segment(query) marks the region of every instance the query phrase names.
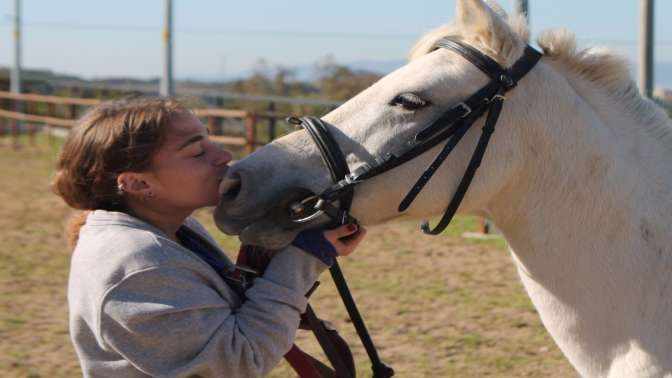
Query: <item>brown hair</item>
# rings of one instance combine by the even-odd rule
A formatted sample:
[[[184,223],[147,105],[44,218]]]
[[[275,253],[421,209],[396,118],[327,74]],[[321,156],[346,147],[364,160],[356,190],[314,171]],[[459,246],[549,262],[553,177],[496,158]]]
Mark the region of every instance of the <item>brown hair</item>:
[[[119,100],[102,103],[89,110],[77,123],[70,133],[61,151],[57,164],[57,171],[51,188],[71,207],[81,211],[70,220],[66,233],[70,247],[76,243],[80,227],[84,224],[88,211],[99,209],[111,211],[126,211],[123,195],[117,189],[117,176],[123,172],[140,172],[149,168],[152,156],[162,145],[169,122],[175,116],[189,111],[185,106],[176,100],[160,98],[136,98]]]

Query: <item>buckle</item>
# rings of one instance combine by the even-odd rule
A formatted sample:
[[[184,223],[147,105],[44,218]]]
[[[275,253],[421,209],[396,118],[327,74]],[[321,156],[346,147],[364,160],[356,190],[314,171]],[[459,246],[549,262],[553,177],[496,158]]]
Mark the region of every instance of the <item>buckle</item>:
[[[230,270],[221,276],[231,284],[242,292],[246,291],[250,287],[252,286],[254,279],[260,276],[260,272],[257,271],[249,267],[240,265],[234,265],[231,270]]]
[[[372,169],[371,165],[367,163],[364,163],[355,169],[353,171],[349,176],[353,176],[353,179],[357,179],[363,174]],[[378,158],[376,158],[376,163],[381,164],[379,163],[378,162]],[[357,183],[361,180],[356,180]]]
[[[235,265],[235,270],[242,271],[240,272],[251,274],[258,276],[259,274],[259,272],[249,267],[242,265]]]
[[[462,102],[461,102],[457,104],[453,109],[461,108],[464,112],[460,117],[463,118],[465,118],[472,113],[472,109],[466,103]]]
[[[317,195],[313,195],[306,198],[299,202],[296,202],[290,205],[289,208],[291,214],[298,217],[308,209],[312,209],[316,211],[303,217],[295,219],[292,219],[292,222],[297,223],[305,223],[314,220],[326,212],[322,208],[325,202],[322,198]],[[309,202],[316,200],[315,204],[311,206]]]
[[[285,121],[289,124],[296,126],[298,126],[302,124],[303,122],[300,118],[292,116],[285,118]]]
[[[506,96],[505,96],[501,94],[496,94],[486,101],[489,104],[491,104],[494,100],[498,98],[502,101],[505,101],[507,99]]]
[[[347,175],[346,175],[343,180],[344,181],[346,185],[352,185],[361,182],[358,178],[358,175],[353,174],[355,173],[351,173]]]
[[[516,85],[516,84],[512,77],[507,74],[501,74],[499,78],[500,83],[508,90],[513,89]]]

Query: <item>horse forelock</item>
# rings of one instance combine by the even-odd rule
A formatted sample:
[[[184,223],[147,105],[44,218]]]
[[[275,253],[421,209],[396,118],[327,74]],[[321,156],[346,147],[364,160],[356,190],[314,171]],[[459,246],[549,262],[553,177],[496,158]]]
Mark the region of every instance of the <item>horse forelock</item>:
[[[433,47],[437,41],[443,38],[456,38],[464,40],[488,55],[501,64],[507,65],[511,63],[521,55],[529,35],[529,31],[525,17],[520,15],[507,16],[499,6],[489,3],[489,7],[496,7],[490,10],[494,17],[498,17],[504,27],[495,30],[491,27],[473,29],[468,32],[463,25],[458,22],[441,26],[425,34],[418,40],[409,53],[409,60],[412,61],[431,52]]]

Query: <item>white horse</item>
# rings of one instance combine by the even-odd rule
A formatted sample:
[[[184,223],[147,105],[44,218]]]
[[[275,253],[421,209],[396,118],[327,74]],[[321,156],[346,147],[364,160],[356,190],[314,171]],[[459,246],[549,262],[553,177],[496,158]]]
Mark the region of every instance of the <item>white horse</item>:
[[[461,205],[460,212],[487,216],[500,228],[508,242],[521,279],[548,332],[581,375],[591,377],[672,377],[672,126],[669,118],[653,103],[639,95],[628,74],[625,61],[605,49],[593,49],[577,52],[573,36],[564,31],[546,32],[538,41],[545,56],[507,97],[503,111],[479,171]],[[423,37],[412,51],[410,61],[323,118],[335,127],[332,131],[352,168],[398,148],[412,135],[490,80],[478,69],[455,52],[443,49],[429,53],[434,42],[445,36],[459,37],[507,67],[522,55],[528,33],[522,17],[507,18],[498,7],[486,5],[482,0],[458,0],[456,24],[438,29]],[[288,243],[297,231],[280,228],[266,215],[280,192],[292,187],[306,187],[319,194],[332,182],[310,137],[303,130],[279,139],[232,167],[228,181],[235,188],[223,195],[216,220],[225,233],[240,234],[243,241],[275,247]],[[440,146],[395,169],[361,184],[355,191],[353,215],[366,225],[401,217],[431,217],[442,213],[456,188],[480,134],[483,118],[479,119],[410,208],[399,214],[396,207]],[[394,98],[403,93],[413,93],[427,102],[423,108],[410,110]]]

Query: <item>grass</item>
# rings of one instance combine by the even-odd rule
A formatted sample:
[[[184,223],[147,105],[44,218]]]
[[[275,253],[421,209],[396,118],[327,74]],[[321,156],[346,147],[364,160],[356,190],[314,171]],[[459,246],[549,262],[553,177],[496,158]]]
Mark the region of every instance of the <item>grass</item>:
[[[470,217],[458,217],[444,234],[435,238],[422,235],[416,222],[401,222],[371,227],[369,236],[353,256],[341,260],[341,265],[382,358],[394,367],[399,377],[566,377],[577,376],[544,330],[533,307],[523,291],[502,241],[462,240],[462,232],[478,230],[478,220]],[[11,149],[7,140],[0,138],[0,174],[4,179],[0,191],[0,355],[0,377],[73,377],[82,375],[68,336],[66,290],[69,256],[62,234],[63,225],[70,212],[48,189],[58,148],[40,137],[36,146],[30,146],[23,140],[21,150]],[[333,323],[353,347],[360,377],[371,376],[369,364],[329,276],[325,274],[312,302],[318,314]],[[196,215],[213,233],[232,257],[238,247],[237,239],[217,233],[208,210],[201,210]],[[306,350],[318,353],[318,346],[311,335],[299,331],[297,342]],[[270,376],[278,378],[294,376],[283,362]]]

